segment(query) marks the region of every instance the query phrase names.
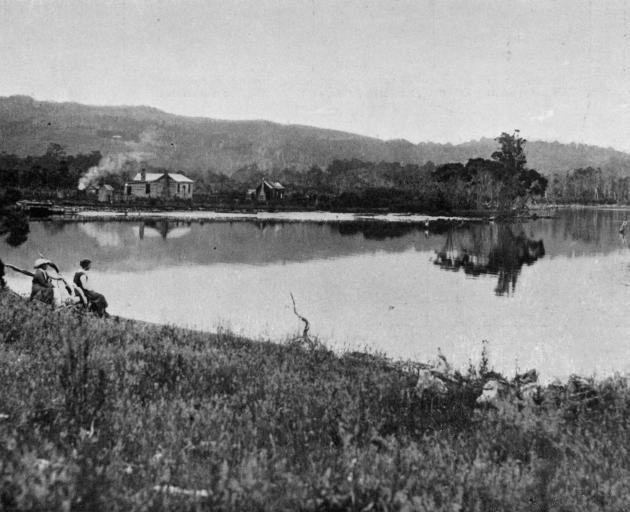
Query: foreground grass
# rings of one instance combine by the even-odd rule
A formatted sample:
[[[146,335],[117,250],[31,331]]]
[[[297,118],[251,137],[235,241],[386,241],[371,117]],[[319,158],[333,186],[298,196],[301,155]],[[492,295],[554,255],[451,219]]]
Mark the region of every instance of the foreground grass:
[[[278,510],[559,511],[630,511],[630,391],[621,377],[593,384],[587,398],[544,389],[535,403],[508,403],[500,408],[476,407],[485,372],[472,369],[444,394],[415,391],[417,377],[410,371],[377,357],[352,354],[338,356],[326,350],[248,341],[225,333],[214,335],[123,321],[101,320],[24,302],[7,293],[0,293],[0,508],[6,510]]]

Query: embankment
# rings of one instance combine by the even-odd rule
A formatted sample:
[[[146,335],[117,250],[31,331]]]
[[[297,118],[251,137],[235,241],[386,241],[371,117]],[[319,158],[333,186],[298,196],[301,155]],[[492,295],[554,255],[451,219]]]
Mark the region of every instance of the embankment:
[[[320,346],[253,342],[224,332],[210,334],[120,320],[105,320],[24,301],[5,291],[0,294],[0,508],[7,510],[467,510],[621,511],[630,509],[630,395],[625,378],[538,389],[531,400],[512,392],[494,405],[480,406],[476,401],[488,380],[501,381],[482,364],[463,375],[453,372],[418,388],[419,375],[427,377],[426,369],[364,354],[337,355]]]

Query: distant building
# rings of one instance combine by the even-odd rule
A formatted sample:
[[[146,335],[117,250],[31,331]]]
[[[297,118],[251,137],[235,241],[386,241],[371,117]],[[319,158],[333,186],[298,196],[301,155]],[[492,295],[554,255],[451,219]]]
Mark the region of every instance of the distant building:
[[[134,176],[133,180],[125,184],[125,188],[124,195],[126,199],[137,198],[146,198],[191,199],[193,195],[194,181],[180,173],[148,173],[144,170]]]
[[[285,192],[285,187],[278,182],[271,182],[263,179],[260,184],[256,187],[255,192],[255,198],[259,201],[265,202],[275,200],[283,200]]]
[[[113,202],[114,196],[114,189],[112,185],[105,184],[98,188],[98,202]]]

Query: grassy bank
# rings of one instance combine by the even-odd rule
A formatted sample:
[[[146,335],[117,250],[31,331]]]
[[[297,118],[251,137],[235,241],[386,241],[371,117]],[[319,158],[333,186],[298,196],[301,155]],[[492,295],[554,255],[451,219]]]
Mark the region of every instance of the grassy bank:
[[[27,303],[6,292],[0,294],[0,508],[6,510],[270,510],[569,511],[630,510],[630,391],[621,377],[592,384],[585,394],[569,387],[541,389],[533,402],[515,397],[497,407],[478,407],[476,400],[489,376],[485,364],[453,377],[446,390],[428,389],[419,394],[413,369],[372,356],[351,353],[340,356],[321,348],[253,342],[223,332],[214,335],[124,321],[104,320]]]

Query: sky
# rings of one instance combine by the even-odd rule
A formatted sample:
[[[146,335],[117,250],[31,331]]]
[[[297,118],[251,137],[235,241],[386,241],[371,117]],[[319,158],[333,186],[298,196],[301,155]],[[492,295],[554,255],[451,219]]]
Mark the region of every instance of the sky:
[[[0,0],[0,96],[26,94],[39,100],[68,101],[99,105],[148,105],[176,114],[227,119],[260,119],[338,129],[385,139],[458,143],[517,129],[528,139],[588,143],[630,151],[630,3],[613,0],[600,1],[354,0],[198,0],[34,1]]]

